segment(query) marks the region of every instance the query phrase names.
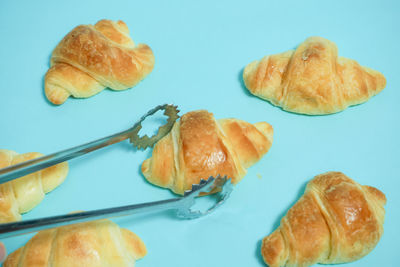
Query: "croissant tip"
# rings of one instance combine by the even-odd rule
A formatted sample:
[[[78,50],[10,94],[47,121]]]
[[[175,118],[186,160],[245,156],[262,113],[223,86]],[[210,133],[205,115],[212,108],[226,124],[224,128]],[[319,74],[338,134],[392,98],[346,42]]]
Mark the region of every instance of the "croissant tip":
[[[247,64],[243,70],[243,72],[242,76],[245,87],[252,93],[254,94],[256,91],[256,77],[254,77],[256,67],[257,67],[259,60],[256,60],[252,62],[248,64]]]
[[[146,159],[145,162],[144,160],[141,166],[141,170],[143,174],[146,174],[149,170],[149,163],[150,159]]]
[[[48,101],[55,105],[60,105],[66,102],[66,101],[70,95],[69,96],[68,92],[58,86],[53,84],[50,82],[46,81],[45,84],[45,94]]]
[[[63,105],[61,104],[65,103],[66,99],[65,100],[63,99],[58,99],[60,98],[49,96],[51,97],[47,97],[48,101],[52,103],[54,105]]]
[[[262,240],[261,251],[262,257],[264,261],[268,266],[272,267],[277,266],[281,266],[281,264],[279,264],[281,261],[283,257],[285,250],[285,245],[279,230],[274,232],[270,235],[266,237]]]
[[[57,105],[61,105],[66,102],[64,101],[66,100],[61,100],[56,98],[48,97],[49,102],[51,102],[53,104],[59,106]]]
[[[376,188],[371,186],[365,186],[371,195],[376,199],[385,205],[386,205],[387,201],[386,195],[383,192]]]
[[[259,131],[265,136],[269,139],[270,142],[274,141],[273,140],[273,138],[274,130],[272,125],[268,123],[263,121],[264,122],[258,122],[254,124]]]

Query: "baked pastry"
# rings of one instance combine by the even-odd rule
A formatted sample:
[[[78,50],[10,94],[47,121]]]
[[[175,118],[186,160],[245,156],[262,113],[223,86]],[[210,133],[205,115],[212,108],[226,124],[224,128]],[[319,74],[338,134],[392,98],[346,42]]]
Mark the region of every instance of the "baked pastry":
[[[154,56],[150,47],[145,44],[139,44],[136,46],[129,35],[129,30],[126,24],[122,21],[101,20],[94,25],[81,25],[76,27],[64,37],[54,50],[51,57],[51,67],[46,74],[45,79],[45,93],[49,101],[58,105],[64,103],[69,96],[73,96],[79,98],[86,98],[94,95],[101,91],[107,87],[114,90],[123,90],[132,87],[142,80],[152,71],[154,64]]]
[[[146,179],[153,184],[170,189],[177,194],[183,194],[185,190],[191,189],[192,184],[199,183],[201,178],[206,179],[210,176],[227,175],[235,183],[239,182],[246,173],[246,169],[255,163],[270,149],[273,139],[273,127],[264,121],[253,124],[237,119],[225,119],[215,120],[213,114],[201,109],[184,114],[174,125],[170,133],[157,142],[152,153],[152,157],[143,162],[141,169]]]
[[[340,172],[329,172],[317,176],[308,183],[304,194],[282,219],[279,227],[271,234],[263,239],[261,252],[265,262],[271,267],[286,266],[309,266],[316,263],[331,264],[351,262],[361,258],[369,253],[377,244],[383,233],[383,228],[386,198],[382,192],[373,187],[360,185]]]
[[[64,181],[68,173],[68,163],[64,162],[42,170],[11,181],[0,185],[0,223],[16,221],[21,220],[21,214],[29,211],[40,203],[43,199],[45,194],[51,191]],[[10,150],[0,150],[0,169],[42,156],[43,154],[34,152],[22,154],[19,154]]]
[[[27,244],[9,255],[4,263],[3,267],[45,267],[49,266],[56,267],[79,267],[83,266],[88,267],[114,266],[123,267],[130,267],[135,265],[135,261],[146,255],[146,247],[140,238],[132,232],[126,229],[121,228],[114,223],[108,220],[101,220],[92,222],[76,224],[42,231],[38,232]]]
[[[264,57],[247,65],[244,70],[243,75],[244,83],[251,93],[261,98],[265,99],[287,111],[312,115],[317,115],[335,113],[343,110],[350,106],[365,102],[385,88],[386,82],[385,77],[379,72],[369,68],[361,66],[354,60],[338,56],[337,46],[329,40],[319,37],[310,37],[295,49],[283,53]]]

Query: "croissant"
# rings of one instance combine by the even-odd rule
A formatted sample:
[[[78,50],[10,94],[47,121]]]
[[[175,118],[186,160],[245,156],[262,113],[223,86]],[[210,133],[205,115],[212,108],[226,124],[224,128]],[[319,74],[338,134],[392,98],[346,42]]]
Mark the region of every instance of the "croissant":
[[[129,267],[134,266],[136,260],[144,257],[147,253],[145,245],[139,237],[129,230],[121,228],[114,223],[108,220],[98,221],[83,223],[46,230],[38,232],[27,244],[9,255],[4,263],[3,267],[45,267],[49,266],[56,267],[83,267],[104,267],[108,266]]]
[[[265,99],[287,111],[312,115],[317,115],[335,113],[343,110],[350,106],[365,102],[385,88],[386,82],[385,78],[380,72],[359,65],[356,61],[342,57],[338,57],[337,46],[329,40],[319,37],[310,37],[298,46],[296,50],[292,50],[279,54],[267,56],[246,66],[243,73],[244,82],[249,91],[260,98]]]
[[[200,178],[206,178],[210,176],[225,175],[231,178],[234,184],[240,181],[246,173],[246,169],[258,161],[270,149],[273,139],[273,131],[272,126],[265,122],[260,122],[253,124],[237,119],[225,119],[215,120],[213,114],[202,109],[184,114],[179,121],[175,123],[170,133],[157,142],[152,153],[152,157],[143,162],[141,169],[146,179],[153,184],[170,189],[177,194],[183,194],[185,190],[190,189],[192,184],[199,183]]]
[[[77,98],[86,98],[95,95],[107,87],[116,90],[123,90],[132,87],[142,80],[152,71],[154,64],[154,56],[150,47],[145,44],[140,44],[136,46],[129,35],[129,30],[126,24],[122,21],[101,20],[94,25],[81,25],[76,27],[64,37],[54,50],[51,57],[51,67],[45,75],[45,94],[49,101],[58,105],[64,103],[67,99],[71,95]]]
[[[271,234],[263,239],[261,251],[265,262],[271,267],[286,266],[309,266],[316,263],[331,264],[351,262],[361,258],[369,253],[377,244],[383,233],[383,228],[386,198],[384,194],[376,188],[368,186],[362,186],[340,172],[329,172],[317,176],[308,183],[304,194],[282,219],[279,227]]]
[[[64,162],[34,173],[25,176],[9,182],[0,185],[0,223],[15,221],[21,220],[21,214],[29,211],[39,204],[43,199],[45,194],[53,190],[64,181],[68,173],[68,164]],[[42,156],[42,154],[34,152],[22,154],[19,154],[10,150],[0,150],[0,168],[4,168],[13,165]]]

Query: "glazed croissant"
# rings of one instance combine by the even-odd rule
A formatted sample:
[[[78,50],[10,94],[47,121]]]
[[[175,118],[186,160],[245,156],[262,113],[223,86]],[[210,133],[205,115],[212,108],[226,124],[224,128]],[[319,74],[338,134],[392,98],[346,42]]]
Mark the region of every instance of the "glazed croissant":
[[[50,102],[57,104],[63,104],[70,95],[79,98],[86,98],[94,95],[101,91],[106,87],[116,90],[123,90],[132,87],[142,80],[152,71],[154,64],[154,56],[150,47],[144,44],[135,45],[129,35],[129,29],[123,21],[118,21],[102,20],[93,25],[80,25],[75,28],[65,36],[52,53],[51,62],[51,67],[46,74],[45,79],[45,93]]]
[[[37,234],[24,246],[9,255],[4,263],[3,267],[45,267],[49,266],[56,267],[112,267],[116,266],[121,267],[131,267],[135,265],[135,261],[145,256],[147,252],[144,244],[140,238],[132,232],[126,229],[121,228],[114,223],[108,220],[102,220],[87,223],[83,223],[41,231]]]
[[[34,173],[0,185],[0,223],[16,221],[21,220],[21,214],[29,211],[40,203],[43,199],[45,194],[51,191],[64,181],[68,173],[68,164],[64,162]],[[42,156],[42,154],[34,152],[22,154],[17,154],[16,152],[8,150],[0,150],[0,168],[4,168],[13,165]]]
[[[253,124],[237,119],[225,119],[215,120],[213,114],[203,110],[185,113],[179,121],[175,123],[170,133],[161,139],[155,146],[152,153],[152,157],[144,161],[141,169],[146,179],[153,184],[170,189],[177,194],[183,194],[185,190],[190,189],[192,184],[199,183],[201,178],[205,179],[210,176],[227,175],[235,183],[239,182],[246,173],[246,169],[255,163],[270,149],[273,139],[273,131],[272,126],[265,122],[261,122]]]
[[[265,99],[287,111],[312,115],[328,114],[341,111],[350,106],[365,102],[385,88],[386,82],[385,78],[380,72],[359,65],[356,61],[342,57],[338,57],[337,46],[329,40],[319,37],[310,37],[298,46],[297,50],[292,50],[279,54],[267,56],[258,61],[254,61],[246,66],[243,73],[243,78],[246,86],[251,93],[261,98]]]
[[[377,189],[369,186],[362,186],[340,172],[329,172],[318,176],[308,183],[304,194],[282,219],[281,224],[273,233],[263,239],[262,246],[262,255],[265,261],[270,267],[287,266],[309,266],[316,263],[329,264],[344,263],[354,261],[368,254],[377,244],[383,233],[383,226],[385,213],[384,208],[386,201],[385,195]]]

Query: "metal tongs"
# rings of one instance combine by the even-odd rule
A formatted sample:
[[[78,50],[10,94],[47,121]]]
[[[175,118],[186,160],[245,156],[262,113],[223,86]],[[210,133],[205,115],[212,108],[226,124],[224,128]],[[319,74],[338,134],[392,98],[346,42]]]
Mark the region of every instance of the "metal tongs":
[[[114,217],[123,216],[146,212],[151,212],[165,210],[176,210],[178,218],[187,219],[194,219],[210,213],[222,204],[229,196],[233,188],[230,179],[220,176],[214,177],[210,176],[206,180],[201,179],[199,184],[194,184],[191,189],[185,192],[183,197],[145,203],[102,209],[92,211],[75,213],[44,218],[23,221],[12,223],[0,224],[0,239],[16,235],[77,223]],[[38,158],[5,168],[0,169],[0,184],[7,182],[20,177],[57,164],[88,153],[103,147],[125,140],[129,138],[131,143],[139,149],[144,149],[152,146],[172,129],[172,126],[179,117],[177,107],[169,104],[165,104],[153,108],[128,130],[112,135],[78,146]],[[166,124],[158,128],[157,132],[154,136],[150,137],[146,135],[140,137],[139,132],[142,127],[141,123],[149,116],[153,115],[160,110],[164,110],[164,115],[168,116]],[[195,197],[206,194],[216,192],[217,197],[215,203],[205,211],[193,210],[191,208],[195,203]]]
[[[179,117],[178,113],[179,111],[176,106],[165,104],[156,107],[147,112],[134,126],[124,131],[96,140],[88,143],[64,150],[51,154],[10,166],[6,168],[0,169],[0,184],[2,184],[9,181],[29,174],[57,164],[86,154],[101,148],[129,139],[133,146],[139,149],[145,149],[152,146],[170,131],[175,122]],[[164,110],[164,114],[168,117],[166,124],[159,127],[157,133],[151,137],[145,135],[140,138],[139,133],[142,127],[142,122],[148,117],[155,114],[158,110]]]

